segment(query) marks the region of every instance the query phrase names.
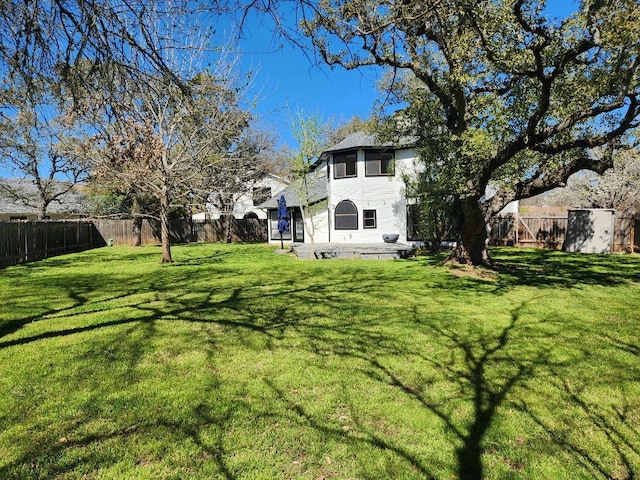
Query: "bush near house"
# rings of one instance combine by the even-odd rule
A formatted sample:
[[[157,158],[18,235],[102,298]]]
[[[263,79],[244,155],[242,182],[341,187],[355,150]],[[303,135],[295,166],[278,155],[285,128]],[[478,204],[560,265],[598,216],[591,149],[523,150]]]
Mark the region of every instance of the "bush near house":
[[[499,273],[442,266],[438,256],[398,261],[339,260],[308,262],[273,253],[273,246],[200,244],[175,247],[175,265],[159,264],[159,247],[98,249],[0,270],[0,478],[46,479],[377,478],[635,478],[640,472],[640,352],[637,334],[640,305],[640,257],[567,254],[556,251],[501,249],[491,251],[500,264]]]

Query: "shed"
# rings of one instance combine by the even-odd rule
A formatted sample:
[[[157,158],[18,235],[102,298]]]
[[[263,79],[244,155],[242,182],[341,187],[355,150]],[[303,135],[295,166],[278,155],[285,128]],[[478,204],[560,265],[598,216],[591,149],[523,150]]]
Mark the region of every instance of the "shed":
[[[564,250],[568,252],[601,253],[610,253],[613,251],[614,231],[614,219],[615,211],[612,209],[572,209],[568,211],[568,223],[565,241]]]

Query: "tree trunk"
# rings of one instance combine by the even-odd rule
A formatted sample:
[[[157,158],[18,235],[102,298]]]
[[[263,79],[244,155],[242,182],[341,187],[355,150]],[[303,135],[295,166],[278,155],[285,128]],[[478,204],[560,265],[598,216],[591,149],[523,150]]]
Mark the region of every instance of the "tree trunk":
[[[315,227],[312,216],[309,212],[309,218],[305,213],[305,207],[301,205],[301,215],[304,229],[308,236],[310,240],[310,255],[311,259],[316,259],[315,248]],[[291,226],[291,237],[293,241],[294,236],[294,232],[293,230],[294,226],[292,221]],[[306,222],[309,221],[309,223]]]
[[[133,227],[132,227],[134,239],[133,246],[137,247],[141,245],[141,234],[143,218],[141,215],[142,213],[142,209],[138,197],[134,194],[133,201],[132,209],[133,221]]]
[[[161,242],[162,246],[162,263],[172,263],[173,261],[171,253],[171,249],[169,231],[169,200],[166,195],[162,195],[160,203]]]
[[[491,265],[491,261],[486,246],[487,234],[485,217],[479,201],[479,197],[473,196],[461,200],[461,211],[462,215],[461,228],[461,241],[456,248],[452,258],[460,263],[469,264],[476,266],[483,265]]]
[[[225,215],[225,227],[226,243],[228,244],[232,243],[232,229],[233,215],[231,214],[227,214],[229,215]]]
[[[45,200],[40,200],[38,204],[38,207],[37,220],[45,220],[47,215],[46,215],[48,204]]]

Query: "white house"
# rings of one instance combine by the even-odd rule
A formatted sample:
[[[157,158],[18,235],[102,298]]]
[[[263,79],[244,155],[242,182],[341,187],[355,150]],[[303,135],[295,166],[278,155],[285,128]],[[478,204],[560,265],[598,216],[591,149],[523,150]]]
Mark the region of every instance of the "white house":
[[[192,216],[193,220],[202,221],[209,219],[219,219],[222,214],[229,213],[237,219],[250,218],[267,219],[267,210],[260,207],[263,202],[273,196],[279,193],[286,188],[289,183],[285,180],[273,174],[268,174],[260,179],[245,185],[241,188],[234,188],[229,193],[223,190],[211,194],[208,202],[205,207],[206,211],[197,213]]]
[[[415,150],[410,142],[404,142],[400,145],[382,144],[376,141],[375,137],[358,131],[324,151],[314,170],[307,178],[309,202],[312,206],[313,216],[307,223],[307,230],[303,228],[300,204],[305,202],[305,196],[300,182],[294,183],[282,192],[290,210],[291,232],[284,232],[283,239],[288,241],[310,243],[309,232],[313,231],[314,242],[351,243],[381,243],[384,234],[397,235],[397,241],[404,243],[419,240],[412,235],[411,201],[406,197],[406,188],[403,177],[417,173],[418,165]],[[269,210],[269,241],[275,243],[280,241],[280,233],[277,229],[278,219],[277,201],[280,195],[276,195],[261,205]]]

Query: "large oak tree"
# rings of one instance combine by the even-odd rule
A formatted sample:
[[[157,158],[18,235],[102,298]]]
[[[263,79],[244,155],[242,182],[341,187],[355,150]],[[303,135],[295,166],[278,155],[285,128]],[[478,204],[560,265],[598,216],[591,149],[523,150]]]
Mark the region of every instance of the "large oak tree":
[[[549,18],[544,2],[525,0],[336,0],[318,3],[299,0],[304,18],[301,25],[326,63],[352,69],[373,65],[388,67],[396,73],[393,88],[402,108],[393,117],[394,134],[416,136],[420,147],[444,141],[451,146],[451,156],[437,159],[437,165],[456,180],[462,222],[460,260],[476,264],[489,263],[486,247],[486,216],[500,210],[508,201],[529,197],[566,183],[570,175],[584,168],[602,172],[612,165],[609,153],[624,144],[626,135],[638,126],[640,111],[639,59],[640,43],[640,9],[634,0],[584,0],[573,14],[563,19]],[[497,188],[497,193],[487,201],[487,187]]]

